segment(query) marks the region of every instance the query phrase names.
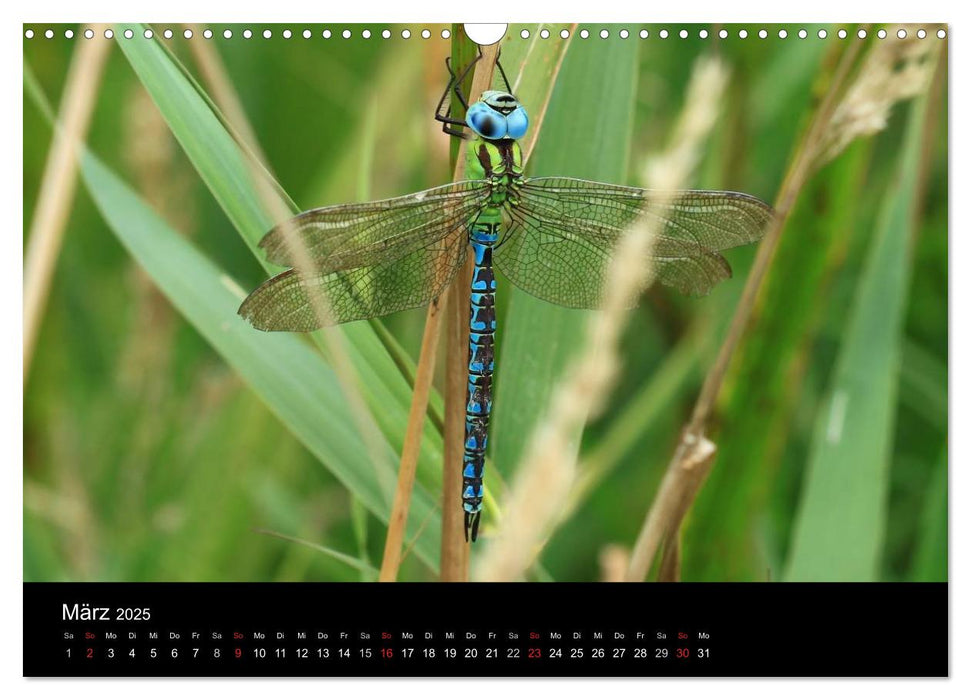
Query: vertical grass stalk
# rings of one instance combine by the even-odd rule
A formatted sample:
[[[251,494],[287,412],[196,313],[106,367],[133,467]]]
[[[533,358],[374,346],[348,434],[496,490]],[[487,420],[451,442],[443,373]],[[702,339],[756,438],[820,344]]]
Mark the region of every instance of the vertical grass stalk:
[[[66,81],[58,123],[64,126],[55,129],[39,192],[38,201],[28,236],[24,272],[24,309],[23,380],[26,384],[35,345],[76,187],[79,146],[84,142],[94,107],[106,59],[113,42],[102,37],[107,25],[90,25],[96,38],[79,45],[71,62]]]
[[[398,471],[398,479],[388,525],[381,568],[378,581],[389,582],[396,580],[402,556],[402,547],[406,532],[407,522],[423,430],[424,420],[427,412],[429,397],[434,371],[436,354],[440,333],[441,319],[446,299],[434,299],[428,308],[415,378],[413,396],[410,408]]]

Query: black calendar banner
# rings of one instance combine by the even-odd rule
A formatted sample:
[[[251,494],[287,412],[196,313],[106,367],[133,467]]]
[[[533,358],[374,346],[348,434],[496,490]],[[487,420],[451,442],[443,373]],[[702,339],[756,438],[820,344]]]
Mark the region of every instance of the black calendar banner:
[[[466,584],[450,584],[94,583],[29,583],[24,585],[25,621],[24,675],[33,676],[658,676],[944,676],[948,675],[948,584]]]

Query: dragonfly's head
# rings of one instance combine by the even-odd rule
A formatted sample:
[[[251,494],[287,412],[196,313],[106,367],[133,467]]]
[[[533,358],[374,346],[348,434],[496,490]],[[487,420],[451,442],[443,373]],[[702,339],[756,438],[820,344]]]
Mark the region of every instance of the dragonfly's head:
[[[479,101],[470,106],[466,115],[466,123],[476,134],[487,140],[520,139],[525,135],[528,127],[528,117],[525,110],[514,95],[505,92],[492,90],[483,92]]]

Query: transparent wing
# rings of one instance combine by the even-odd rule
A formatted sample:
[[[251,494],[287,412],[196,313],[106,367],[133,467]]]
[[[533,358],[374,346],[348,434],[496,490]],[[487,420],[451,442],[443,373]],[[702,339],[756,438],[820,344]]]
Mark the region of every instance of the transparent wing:
[[[731,276],[730,267],[719,251],[759,240],[774,211],[768,205],[749,195],[718,191],[683,191],[667,193],[569,178],[531,178],[522,183],[518,203],[508,207],[510,228],[494,255],[495,265],[521,289],[550,302],[574,308],[595,308],[600,307],[611,258],[620,236],[629,224],[642,215],[657,221],[657,238],[650,258],[643,263],[652,266],[656,279],[689,295],[706,295],[716,283]]]
[[[271,263],[301,269],[301,261],[312,264],[321,272],[359,267],[383,262],[391,255],[402,256],[450,234],[457,226],[464,226],[481,206],[490,186],[485,181],[462,181],[399,197],[371,202],[324,207],[304,212],[268,232],[259,243]]]
[[[271,278],[249,295],[238,310],[258,330],[311,331],[323,326],[380,316],[429,303],[445,291],[459,266],[464,262],[468,245],[468,234],[463,225],[444,237],[408,253],[402,257],[390,258],[374,264],[343,270],[302,275],[294,268]]]
[[[271,262],[294,267],[259,286],[243,303],[238,312],[260,330],[310,331],[328,325],[379,316],[426,304],[444,291],[459,265],[464,261],[468,242],[467,226],[482,206],[489,189],[487,182],[465,181],[389,200],[322,208],[305,212],[270,231],[260,242]]]

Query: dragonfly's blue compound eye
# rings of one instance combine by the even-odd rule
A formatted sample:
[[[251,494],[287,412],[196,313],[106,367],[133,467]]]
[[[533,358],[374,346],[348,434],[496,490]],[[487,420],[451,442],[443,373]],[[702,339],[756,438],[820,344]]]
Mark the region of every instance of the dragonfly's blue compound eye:
[[[506,116],[507,132],[508,138],[515,139],[519,139],[524,136],[528,128],[528,117],[526,112],[523,107],[519,106],[513,112]]]
[[[507,132],[506,117],[497,111],[482,102],[477,102],[469,107],[466,117],[466,123],[481,137],[492,140],[496,140],[504,138]]]

